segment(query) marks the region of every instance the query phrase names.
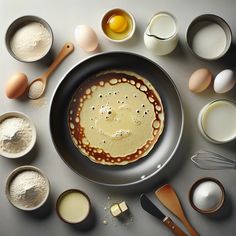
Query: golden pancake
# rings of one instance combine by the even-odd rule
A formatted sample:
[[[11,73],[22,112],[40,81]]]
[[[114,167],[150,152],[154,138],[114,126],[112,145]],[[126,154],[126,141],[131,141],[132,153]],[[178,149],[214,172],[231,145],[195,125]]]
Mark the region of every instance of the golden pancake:
[[[91,77],[83,81],[73,96],[69,106],[68,117],[68,123],[70,132],[74,145],[87,157],[93,162],[106,165],[124,165],[138,160],[148,154],[161,135],[164,127],[164,111],[160,96],[148,80],[135,73],[127,71],[107,71]]]

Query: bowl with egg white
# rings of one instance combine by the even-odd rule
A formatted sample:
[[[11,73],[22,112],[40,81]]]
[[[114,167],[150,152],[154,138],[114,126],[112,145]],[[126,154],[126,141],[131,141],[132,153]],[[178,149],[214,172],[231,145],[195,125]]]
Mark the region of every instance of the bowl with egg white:
[[[52,140],[60,156],[70,168],[80,175],[96,183],[112,186],[121,186],[139,183],[156,175],[172,159],[181,139],[184,120],[182,106],[178,91],[169,76],[157,65],[151,61],[137,54],[122,52],[111,52],[98,54],[87,59],[73,67],[64,77],[55,91],[51,104],[50,115],[50,128]],[[140,63],[144,66],[139,67]]]

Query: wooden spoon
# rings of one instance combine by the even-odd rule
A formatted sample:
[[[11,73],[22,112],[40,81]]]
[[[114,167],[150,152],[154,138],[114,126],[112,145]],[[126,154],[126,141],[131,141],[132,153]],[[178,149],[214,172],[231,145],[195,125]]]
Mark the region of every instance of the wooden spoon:
[[[28,91],[28,97],[31,99],[36,99],[40,98],[43,94],[45,90],[48,78],[55,70],[64,59],[74,50],[74,46],[72,43],[68,42],[69,43],[65,43],[65,44],[53,62],[45,73],[39,77],[35,79],[29,84]]]
[[[187,229],[192,236],[197,236],[199,235],[197,232],[191,225],[187,219],[184,213],[183,209],[176,193],[174,189],[168,184],[167,184],[162,187],[156,190],[155,192],[156,196],[164,206],[168,209],[175,215],[180,219]]]

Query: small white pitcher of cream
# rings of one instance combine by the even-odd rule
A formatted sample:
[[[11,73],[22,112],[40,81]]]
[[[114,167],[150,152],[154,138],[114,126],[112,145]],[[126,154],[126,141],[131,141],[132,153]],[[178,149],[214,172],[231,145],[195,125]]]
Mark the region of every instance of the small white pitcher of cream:
[[[178,41],[177,27],[176,20],[171,14],[164,12],[160,12],[153,16],[144,34],[144,42],[146,47],[155,54],[160,56],[169,54],[170,53],[176,48]]]

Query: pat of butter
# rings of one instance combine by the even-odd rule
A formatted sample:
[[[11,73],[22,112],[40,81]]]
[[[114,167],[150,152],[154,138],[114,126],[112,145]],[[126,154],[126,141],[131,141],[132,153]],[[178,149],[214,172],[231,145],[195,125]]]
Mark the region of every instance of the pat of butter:
[[[127,211],[128,211],[128,207],[125,201],[122,202],[118,204],[115,204],[110,207],[110,211],[113,216],[116,217],[120,216],[121,214]]]
[[[128,207],[125,201],[124,201],[120,203],[119,202],[119,206],[122,212],[124,212],[128,210]]]
[[[115,204],[111,206],[110,210],[111,214],[115,217],[119,216],[122,212],[118,204]]]

